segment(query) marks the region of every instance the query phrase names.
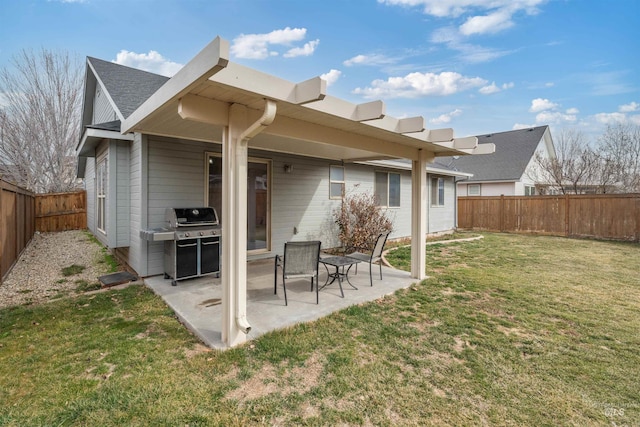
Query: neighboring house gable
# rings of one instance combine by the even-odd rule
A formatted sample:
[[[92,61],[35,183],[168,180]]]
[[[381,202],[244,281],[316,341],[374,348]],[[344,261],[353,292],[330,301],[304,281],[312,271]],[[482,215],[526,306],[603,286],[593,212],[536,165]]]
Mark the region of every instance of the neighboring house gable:
[[[535,153],[539,152],[546,157],[555,157],[555,152],[548,125],[533,128],[502,132],[477,136],[479,143],[495,143],[495,153],[477,156],[443,157],[437,159],[436,163],[455,170],[467,172],[474,175],[468,179],[458,184],[458,196],[477,195],[489,196],[498,195],[529,195],[535,193],[536,177]]]

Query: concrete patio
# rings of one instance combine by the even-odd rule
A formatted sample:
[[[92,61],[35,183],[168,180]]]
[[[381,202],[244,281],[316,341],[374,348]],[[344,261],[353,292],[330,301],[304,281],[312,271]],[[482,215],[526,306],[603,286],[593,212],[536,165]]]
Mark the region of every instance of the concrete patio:
[[[399,289],[407,288],[417,281],[407,272],[383,267],[383,281],[377,276],[378,266],[374,265],[374,274],[373,287],[369,284],[368,264],[360,264],[358,274],[350,273],[349,279],[358,290],[353,289],[349,284],[343,282],[344,298],[341,298],[339,286],[337,281],[321,290],[319,294],[319,304],[316,306],[316,293],[310,291],[310,283],[308,279],[287,281],[288,306],[285,306],[281,271],[278,280],[278,294],[274,296],[273,289],[274,265],[272,259],[247,262],[247,316],[252,328],[248,336],[249,340],[254,339],[270,331],[317,319],[344,308],[380,298]],[[145,283],[171,307],[183,324],[208,346],[215,349],[226,349],[221,337],[222,325],[222,306],[218,303],[222,296],[221,279],[210,276],[180,281],[177,286],[171,286],[171,281],[159,276],[145,278]],[[320,269],[320,285],[324,284],[327,277],[327,270],[321,264]]]

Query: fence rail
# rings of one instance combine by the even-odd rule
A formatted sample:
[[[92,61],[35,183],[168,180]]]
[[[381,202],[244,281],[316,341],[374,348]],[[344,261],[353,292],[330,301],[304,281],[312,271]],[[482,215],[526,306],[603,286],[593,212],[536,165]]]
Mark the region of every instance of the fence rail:
[[[87,226],[86,191],[78,191],[76,192],[40,194],[36,195],[36,230],[42,232],[53,232],[80,229],[85,229]]]
[[[13,184],[0,180],[0,284],[1,284],[35,233],[35,199],[34,194]]]
[[[586,237],[640,242],[640,194],[606,194],[602,195],[527,196],[465,197],[458,198],[458,227],[464,229],[543,234],[572,237]]]

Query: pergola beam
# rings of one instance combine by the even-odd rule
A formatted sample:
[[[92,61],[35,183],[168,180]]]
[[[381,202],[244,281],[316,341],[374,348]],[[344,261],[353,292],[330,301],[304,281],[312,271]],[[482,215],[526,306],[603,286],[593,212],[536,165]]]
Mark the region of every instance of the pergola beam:
[[[224,69],[229,63],[229,44],[227,40],[216,37],[185,66],[162,86],[128,117],[122,124],[121,129],[122,133],[131,132],[153,113],[178,97],[185,95],[208,78]]]

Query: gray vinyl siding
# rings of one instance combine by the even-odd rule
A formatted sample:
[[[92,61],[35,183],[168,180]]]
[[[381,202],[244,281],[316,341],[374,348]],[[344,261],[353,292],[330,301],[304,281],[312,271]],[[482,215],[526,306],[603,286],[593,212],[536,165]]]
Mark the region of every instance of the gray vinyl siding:
[[[115,141],[112,143],[116,148],[116,163],[115,167],[116,173],[116,193],[114,196],[116,203],[115,234],[115,243],[114,247],[128,247],[130,242],[130,237],[129,233],[130,227],[130,155],[130,141]]]
[[[333,221],[332,213],[340,204],[340,200],[330,200],[329,195],[329,166],[334,163],[325,160],[284,155],[273,153],[272,182],[272,253],[282,253],[285,241],[320,240],[323,248],[338,246],[337,235],[337,229]],[[289,173],[284,173],[284,164],[293,164],[293,171]],[[298,231],[294,235],[294,226]]]
[[[375,172],[399,173],[401,177],[400,188],[400,207],[380,208],[384,210],[388,218],[392,220],[393,224],[393,228],[390,238],[394,238],[407,237],[411,235],[411,171],[375,167],[362,165],[348,164],[345,168],[345,190],[347,195],[350,193],[367,192],[374,193],[375,184]]]
[[[147,242],[140,239],[139,231],[146,228],[146,218],[143,214],[143,206],[147,206],[143,199],[143,181],[146,182],[146,178],[143,179],[143,162],[146,162],[146,157],[142,155],[147,152],[143,147],[143,138],[141,134],[135,134],[135,138],[130,147],[130,180],[129,184],[130,206],[130,219],[129,236],[130,248],[128,252],[128,264],[142,276],[147,276],[146,256],[145,255]]]
[[[96,87],[96,91],[94,99],[93,112],[93,117],[92,124],[96,124],[108,122],[115,120],[117,120],[117,116],[115,112],[104,91],[101,89],[99,83]]]
[[[444,206],[433,206],[431,198],[432,196],[432,178],[437,178],[437,175],[428,175],[428,208],[429,212],[428,219],[428,233],[438,233],[453,230],[455,227],[456,204],[455,189],[455,182],[453,177],[440,177],[444,178]]]
[[[86,163],[85,176],[84,180],[85,184],[87,207],[87,227],[94,235],[96,232],[95,212],[96,206],[95,171],[95,157],[88,157]]]
[[[166,207],[177,207],[200,206],[204,205],[205,159],[205,152],[214,150],[215,145],[204,143],[149,136],[148,140],[147,213],[147,228],[157,228],[165,225],[164,216]],[[147,275],[160,274],[164,272],[164,244],[160,242],[148,243]]]
[[[162,274],[164,270],[164,242],[153,243],[139,240],[140,230],[165,226],[164,214],[167,207],[201,206],[205,204],[206,164],[207,153],[219,153],[221,146],[216,144],[148,136],[148,145],[136,139],[131,150],[130,173],[131,224],[129,257],[131,266],[142,276]],[[338,231],[333,219],[333,213],[340,205],[341,201],[329,199],[329,170],[331,165],[340,165],[333,161],[269,152],[250,150],[249,157],[271,160],[271,198],[270,202],[271,250],[263,253],[249,255],[249,259],[269,257],[276,253],[282,253],[285,241],[300,240],[322,240],[322,248],[339,247]],[[382,169],[366,165],[346,164],[345,169],[345,186],[347,192],[374,191],[374,176],[376,170],[399,173],[401,177],[401,206],[397,208],[384,208],[395,224],[391,238],[409,237],[411,233],[411,172],[406,170]],[[454,202],[453,179],[447,177],[445,191],[445,206],[434,211],[429,204],[429,233],[453,229]],[[285,164],[294,166],[292,172],[285,173]]]

